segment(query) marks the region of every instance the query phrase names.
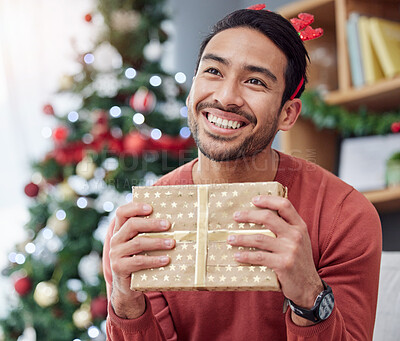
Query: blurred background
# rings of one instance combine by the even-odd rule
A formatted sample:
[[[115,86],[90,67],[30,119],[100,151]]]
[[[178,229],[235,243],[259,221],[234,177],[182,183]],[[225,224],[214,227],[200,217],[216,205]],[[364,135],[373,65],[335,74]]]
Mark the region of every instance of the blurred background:
[[[0,172],[0,282],[0,318],[4,319],[3,338],[7,340],[104,340],[105,294],[100,264],[102,242],[109,219],[118,205],[130,200],[130,186],[151,184],[162,174],[195,157],[196,152],[187,127],[184,101],[193,76],[199,43],[215,22],[231,11],[253,5],[252,1],[192,0],[128,0],[124,2],[113,0],[0,0],[0,145],[4,146]],[[284,15],[314,9],[318,14],[315,27],[323,26],[326,32],[324,37],[308,45],[313,66],[310,71],[310,87],[319,91],[304,95],[304,119],[291,135],[278,135],[274,147],[317,163],[337,174],[368,196],[380,213],[384,228],[384,250],[391,251],[400,250],[400,194],[396,174],[389,187],[386,169],[388,160],[400,150],[400,103],[394,94],[400,91],[399,73],[376,83],[356,85],[351,77],[350,58],[346,40],[338,27],[346,27],[345,19],[356,9],[367,12],[371,2],[358,0],[343,15],[336,11],[335,1],[277,1],[266,3],[269,10],[284,8]],[[385,0],[373,10],[400,22],[399,1]],[[356,89],[354,99],[340,97]],[[382,116],[369,115],[369,111],[383,112]],[[56,323],[54,334],[47,327]],[[377,104],[385,101],[386,107]]]

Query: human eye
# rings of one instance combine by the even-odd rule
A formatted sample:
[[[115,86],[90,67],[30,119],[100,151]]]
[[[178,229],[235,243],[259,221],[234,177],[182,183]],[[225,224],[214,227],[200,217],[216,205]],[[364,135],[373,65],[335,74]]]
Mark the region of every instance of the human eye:
[[[204,72],[219,76],[222,74],[215,68],[211,67],[206,69],[205,70]]]
[[[266,88],[268,88],[266,84],[262,81],[256,78],[252,78],[247,81],[248,83],[253,85],[262,86]]]

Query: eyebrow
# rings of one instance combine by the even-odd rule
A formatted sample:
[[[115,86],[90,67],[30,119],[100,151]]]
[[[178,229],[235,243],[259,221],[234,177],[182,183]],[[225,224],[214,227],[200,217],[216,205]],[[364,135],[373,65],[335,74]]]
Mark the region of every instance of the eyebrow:
[[[243,69],[250,72],[260,73],[264,75],[270,79],[275,82],[277,82],[277,77],[268,69],[263,67],[251,65],[247,64],[243,66]],[[210,53],[206,53],[202,58],[202,60],[213,60],[227,66],[231,63],[226,59],[217,55]]]

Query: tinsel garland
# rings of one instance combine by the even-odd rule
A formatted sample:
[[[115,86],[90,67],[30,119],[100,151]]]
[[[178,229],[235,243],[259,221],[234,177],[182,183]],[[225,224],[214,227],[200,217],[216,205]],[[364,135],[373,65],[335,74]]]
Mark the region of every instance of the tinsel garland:
[[[361,108],[357,111],[349,111],[342,107],[335,105],[330,105],[325,102],[320,94],[314,91],[306,91],[301,97],[303,105],[302,108],[302,117],[312,120],[318,129],[330,129],[335,130],[343,137],[359,136],[382,135],[387,134],[392,132],[392,124],[396,122],[400,122],[400,108],[389,112],[376,113],[370,112],[365,108]]]

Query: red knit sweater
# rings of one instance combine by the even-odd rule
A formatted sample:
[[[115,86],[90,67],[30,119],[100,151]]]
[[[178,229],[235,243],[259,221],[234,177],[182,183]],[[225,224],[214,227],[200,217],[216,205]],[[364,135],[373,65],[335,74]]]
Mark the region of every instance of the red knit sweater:
[[[372,340],[377,298],[381,250],[381,228],[379,218],[374,208],[363,195],[330,173],[311,163],[280,153],[280,161],[275,180],[288,187],[289,199],[307,224],[312,244],[314,261],[319,274],[332,288],[335,296],[335,309],[327,320],[309,327],[299,327],[291,321],[290,308],[286,314],[282,313],[284,298],[281,292],[168,292],[148,293],[146,299],[147,309],[140,318],[132,320],[125,320],[116,316],[110,303],[107,324],[107,332],[109,340],[188,340],[192,341],[225,340],[321,340],[325,341],[354,340]],[[192,169],[195,160],[163,177],[156,185],[193,184]],[[112,278],[108,253],[110,239],[113,228],[112,222],[104,246],[104,272],[109,294],[111,289]]]

